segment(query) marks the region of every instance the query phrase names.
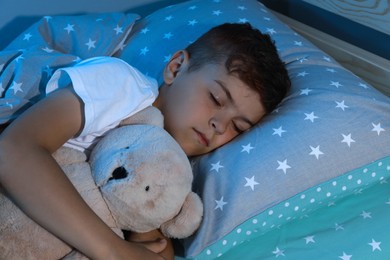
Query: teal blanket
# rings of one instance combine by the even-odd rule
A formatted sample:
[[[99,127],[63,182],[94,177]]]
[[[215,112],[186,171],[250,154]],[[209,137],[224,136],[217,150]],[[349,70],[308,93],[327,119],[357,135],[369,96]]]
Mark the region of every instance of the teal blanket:
[[[354,170],[299,194],[250,219],[238,227],[221,241],[219,241],[206,249],[194,259],[216,259],[219,255],[221,259],[276,259],[340,259],[345,260],[390,259],[390,156]]]

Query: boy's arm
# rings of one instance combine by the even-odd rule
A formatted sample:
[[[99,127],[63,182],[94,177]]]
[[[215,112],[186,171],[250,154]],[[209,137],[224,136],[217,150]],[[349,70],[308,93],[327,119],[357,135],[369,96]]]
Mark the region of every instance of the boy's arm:
[[[152,243],[142,246],[124,241],[112,232],[110,228],[103,223],[86,204],[62,171],[50,154],[79,132],[83,124],[82,111],[82,103],[69,87],[57,91],[28,110],[10,125],[0,136],[0,182],[19,207],[30,217],[50,232],[93,259],[134,259],[138,257],[142,259],[151,259],[158,256],[145,248],[158,252],[165,248],[166,241]]]

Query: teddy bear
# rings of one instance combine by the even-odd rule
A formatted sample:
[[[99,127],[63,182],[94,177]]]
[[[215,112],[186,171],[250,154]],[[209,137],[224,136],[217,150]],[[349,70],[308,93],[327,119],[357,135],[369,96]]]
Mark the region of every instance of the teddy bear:
[[[156,229],[160,229],[165,236],[173,238],[184,238],[190,236],[199,227],[203,213],[203,205],[198,195],[192,191],[192,183],[193,177],[190,163],[184,152],[178,144],[163,128],[163,117],[159,110],[151,106],[124,121],[118,128],[111,131],[96,144],[88,158],[86,154],[73,148],[63,147],[56,151],[53,155],[72,183],[87,203],[104,222],[117,234],[123,238],[123,230],[128,230],[140,233]],[[41,227],[19,210],[6,195],[0,185],[0,259],[82,259],[83,255],[79,253]]]

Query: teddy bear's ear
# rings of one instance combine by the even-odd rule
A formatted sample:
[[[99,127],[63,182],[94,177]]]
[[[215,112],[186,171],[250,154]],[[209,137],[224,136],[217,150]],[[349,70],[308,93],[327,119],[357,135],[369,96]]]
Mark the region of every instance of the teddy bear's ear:
[[[161,127],[163,127],[163,116],[160,110],[155,107],[151,106],[149,106],[144,109],[138,112],[130,117],[125,119],[121,121],[120,125],[123,126],[123,125],[140,124],[155,125]]]
[[[180,239],[185,238],[193,234],[199,227],[202,219],[203,213],[203,204],[199,196],[195,192],[190,192],[187,196],[183,204],[181,211],[172,219],[162,224],[160,228],[161,232],[167,237],[176,238]]]

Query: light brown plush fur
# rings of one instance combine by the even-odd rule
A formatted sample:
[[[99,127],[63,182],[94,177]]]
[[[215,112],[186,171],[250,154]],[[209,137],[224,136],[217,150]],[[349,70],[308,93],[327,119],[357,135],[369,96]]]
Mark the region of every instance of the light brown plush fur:
[[[184,238],[192,234],[199,226],[203,212],[203,206],[198,196],[191,191],[192,179],[192,172],[188,159],[180,147],[168,133],[161,128],[162,122],[162,117],[158,110],[150,108],[137,114],[122,126],[112,131],[98,143],[92,152],[89,161],[84,153],[70,148],[62,147],[53,155],[71,181],[87,203],[107,225],[111,227],[119,236],[123,237],[121,230],[130,230],[138,232],[145,232],[159,228],[168,237]],[[25,215],[4,193],[0,188],[0,259],[80,259],[85,258],[80,254],[42,228]]]

